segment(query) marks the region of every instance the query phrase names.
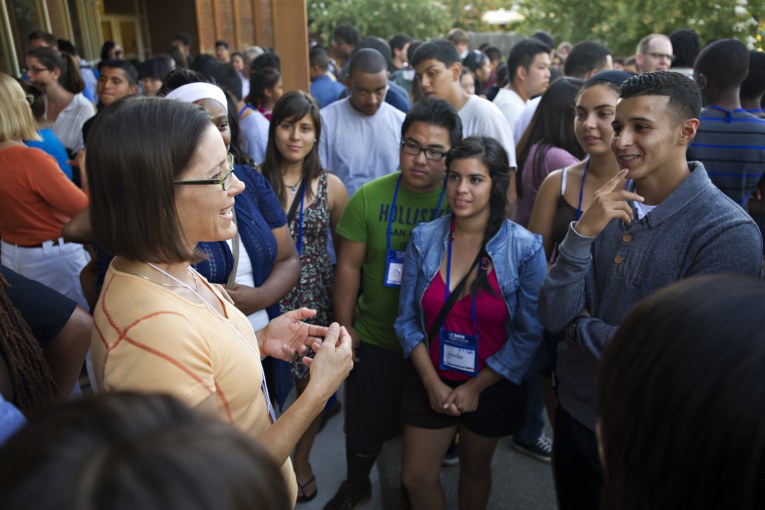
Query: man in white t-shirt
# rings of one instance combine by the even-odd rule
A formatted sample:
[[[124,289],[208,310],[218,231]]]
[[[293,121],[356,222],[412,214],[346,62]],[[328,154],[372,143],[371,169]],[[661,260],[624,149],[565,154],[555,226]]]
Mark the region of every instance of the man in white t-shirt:
[[[508,85],[499,90],[493,101],[499,108],[505,116],[511,128],[514,129],[516,121],[522,112],[527,101],[531,98],[542,94],[549,87],[550,77],[550,48],[542,42],[535,39],[524,39],[515,44],[510,51],[507,62],[510,79]]]
[[[470,95],[461,87],[460,78],[462,68],[456,48],[450,41],[443,39],[435,39],[419,45],[413,56],[411,64],[415,69],[415,79],[419,84],[421,90],[426,97],[435,97],[448,101],[457,111],[463,123],[463,136],[484,136],[496,139],[506,149],[511,169],[511,178],[508,188],[508,209],[510,214],[515,203],[516,195],[514,180],[516,163],[514,142],[511,129],[502,113],[496,105],[489,101],[476,95]]]
[[[613,64],[610,50],[604,46],[594,41],[583,41],[573,47],[564,64],[564,76],[585,80],[600,71],[612,69]],[[528,101],[516,122],[513,133],[515,143],[519,141],[530,122],[535,112],[541,98],[541,96]]]
[[[325,169],[334,173],[341,179],[350,195],[367,182],[397,170],[399,158],[400,131],[405,115],[400,111],[384,101],[388,88],[388,72],[386,59],[376,50],[366,47],[355,52],[350,61],[349,68],[350,96],[344,99],[334,102],[321,110],[322,124],[322,134],[319,144],[320,160]]]

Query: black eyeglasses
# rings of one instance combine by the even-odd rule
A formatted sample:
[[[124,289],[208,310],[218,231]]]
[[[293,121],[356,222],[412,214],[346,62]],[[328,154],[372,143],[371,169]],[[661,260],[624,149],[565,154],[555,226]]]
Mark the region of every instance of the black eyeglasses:
[[[401,144],[402,151],[406,154],[413,156],[418,156],[422,151],[427,159],[433,161],[441,161],[447,154],[447,152],[433,150],[422,147],[418,144],[407,141],[402,141]]]
[[[676,56],[667,54],[651,52],[647,54],[654,59],[658,60],[665,59],[669,60],[670,62],[674,62]]]
[[[221,189],[225,191],[229,188],[234,169],[234,155],[228,152],[227,157],[228,171],[217,178],[204,180],[184,180],[174,181],[174,184],[179,185],[210,185],[215,184],[221,186]]]

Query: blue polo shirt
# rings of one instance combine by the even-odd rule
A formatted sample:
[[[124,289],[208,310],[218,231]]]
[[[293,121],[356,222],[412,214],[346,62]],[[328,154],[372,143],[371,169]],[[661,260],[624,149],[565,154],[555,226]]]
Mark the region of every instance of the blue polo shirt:
[[[315,79],[310,86],[310,93],[316,100],[320,108],[323,108],[336,101],[340,98],[341,94],[347,89],[342,84],[334,80],[328,75],[324,75]]]

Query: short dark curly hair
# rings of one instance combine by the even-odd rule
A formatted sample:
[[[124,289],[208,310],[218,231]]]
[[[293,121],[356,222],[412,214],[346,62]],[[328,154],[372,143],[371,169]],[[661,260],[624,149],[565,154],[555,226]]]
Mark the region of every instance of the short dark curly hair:
[[[668,108],[679,121],[699,117],[702,104],[701,92],[696,82],[682,74],[672,71],[658,71],[635,76],[625,81],[620,88],[620,97],[624,99],[641,96],[652,95],[669,96]]]
[[[722,39],[711,43],[700,52],[693,66],[694,72],[703,74],[709,83],[719,88],[729,89],[735,87],[739,87],[746,78],[749,67],[749,53],[745,45],[737,39]]]

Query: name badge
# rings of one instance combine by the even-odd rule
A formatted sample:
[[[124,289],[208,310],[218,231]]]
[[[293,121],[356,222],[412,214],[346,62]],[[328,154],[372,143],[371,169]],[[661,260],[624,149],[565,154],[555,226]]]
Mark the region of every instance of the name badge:
[[[400,288],[403,274],[403,267],[405,252],[401,250],[389,250],[386,257],[386,264],[385,279],[384,283],[386,287],[396,288]]]
[[[478,376],[477,363],[477,353],[478,339],[477,335],[470,335],[444,330],[440,331],[440,370],[450,370],[467,374],[473,377]]]

